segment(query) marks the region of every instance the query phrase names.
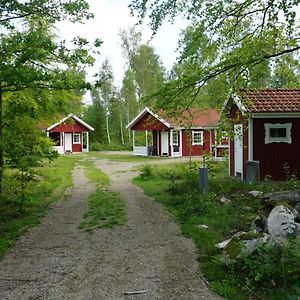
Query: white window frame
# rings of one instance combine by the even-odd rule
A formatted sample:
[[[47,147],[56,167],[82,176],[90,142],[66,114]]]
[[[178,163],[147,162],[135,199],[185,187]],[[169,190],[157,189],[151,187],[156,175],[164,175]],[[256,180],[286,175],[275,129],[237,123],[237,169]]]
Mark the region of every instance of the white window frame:
[[[73,133],[73,144],[81,144],[81,134],[79,133]],[[75,137],[78,137],[78,141],[75,141]]]
[[[172,130],[172,145],[175,146],[179,146],[179,132],[178,130],[174,130],[173,132]],[[174,140],[174,136],[176,139],[177,140]]]
[[[291,131],[292,123],[274,123],[266,123],[264,124],[265,130],[265,144],[274,143],[287,143],[291,144],[292,142],[291,135]],[[270,134],[270,129],[274,129],[272,128],[282,128],[286,129],[286,137],[271,137]]]
[[[192,145],[203,145],[203,131],[192,131]],[[195,142],[195,135],[197,135],[200,134],[201,138],[201,142]]]

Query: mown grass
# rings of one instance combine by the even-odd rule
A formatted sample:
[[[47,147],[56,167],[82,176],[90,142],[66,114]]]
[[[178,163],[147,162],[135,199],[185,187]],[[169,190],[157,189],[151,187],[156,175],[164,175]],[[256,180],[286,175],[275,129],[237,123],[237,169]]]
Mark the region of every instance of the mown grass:
[[[13,179],[14,170],[5,170],[4,185],[5,189],[3,198],[0,202],[0,258],[4,255],[8,248],[12,246],[17,238],[29,228],[38,224],[46,212],[49,204],[61,198],[64,192],[67,188],[72,186],[72,171],[76,163],[78,163],[80,156],[69,156],[61,155],[58,159],[51,163],[46,163],[35,170],[37,175],[36,179],[28,184],[25,195],[25,201],[21,204],[18,192],[20,188],[18,182]]]
[[[135,156],[132,154],[126,154],[129,152],[123,152],[125,153],[119,152],[113,155],[110,151],[110,154],[103,152],[99,151],[99,152],[94,151],[96,152],[90,152],[89,156],[98,159],[106,159],[118,162],[149,162],[161,159],[163,159],[159,157],[147,157]],[[168,159],[166,158],[164,158],[164,159]]]
[[[224,163],[210,164],[209,194],[202,194],[198,188],[198,165],[170,165],[161,167],[148,165],[143,166],[140,176],[134,179],[134,183],[142,187],[146,193],[165,205],[172,214],[176,216],[182,227],[182,232],[187,236],[193,238],[199,250],[199,260],[202,271],[216,292],[227,298],[237,300],[250,299],[300,299],[300,292],[299,298],[295,298],[295,294],[290,290],[300,291],[294,286],[299,280],[298,264],[294,262],[296,257],[300,257],[299,243],[287,254],[285,249],[278,251],[261,250],[258,256],[248,257],[243,260],[227,263],[221,253],[214,245],[230,237],[236,232],[250,230],[251,222],[257,215],[262,206],[260,201],[247,193],[251,190],[259,190],[263,192],[278,190],[299,188],[299,182],[294,180],[286,183],[259,182],[254,185],[249,185],[229,177]],[[295,277],[288,281],[286,275],[279,277],[282,266],[286,267],[286,273]],[[223,204],[219,201],[222,196],[230,199],[230,203]],[[198,225],[206,225],[209,229],[203,229]],[[259,273],[264,277],[257,277]],[[264,281],[268,282],[267,286]]]
[[[114,226],[123,225],[126,221],[125,203],[121,199],[119,194],[111,191],[108,188],[110,181],[109,177],[98,168],[94,164],[92,160],[85,160],[80,163],[85,167],[86,175],[90,180],[96,184],[96,191],[90,195],[88,199],[89,205],[89,210],[82,216],[87,220],[80,224],[79,228],[91,233],[97,228],[113,228]]]

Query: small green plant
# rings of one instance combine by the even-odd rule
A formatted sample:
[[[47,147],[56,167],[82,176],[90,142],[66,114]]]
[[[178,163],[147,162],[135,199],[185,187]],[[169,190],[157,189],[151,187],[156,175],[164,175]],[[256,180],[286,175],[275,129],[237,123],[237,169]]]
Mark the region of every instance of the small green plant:
[[[152,177],[154,173],[154,169],[153,165],[149,164],[146,164],[142,166],[140,175],[142,179],[143,178],[147,178]]]
[[[125,203],[121,199],[118,193],[116,193],[109,191],[108,186],[110,182],[109,178],[106,174],[96,167],[92,160],[86,159],[80,162],[85,168],[85,172],[88,178],[96,184],[96,189],[95,193],[91,194],[88,199],[89,204],[89,208],[82,218],[87,219],[79,225],[79,229],[84,229],[91,234],[97,228],[111,228],[117,225],[123,225],[126,221]]]

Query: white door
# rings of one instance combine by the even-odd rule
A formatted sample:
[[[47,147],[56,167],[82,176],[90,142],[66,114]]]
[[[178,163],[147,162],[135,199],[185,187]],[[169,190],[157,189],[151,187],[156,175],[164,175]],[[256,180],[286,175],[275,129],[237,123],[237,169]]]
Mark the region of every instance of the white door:
[[[234,166],[235,170],[234,171],[235,177],[243,179],[243,125],[241,124],[237,124],[235,125],[234,126]]]
[[[65,152],[72,152],[72,133],[65,133],[64,138],[65,136]]]
[[[168,132],[166,132],[162,131],[161,134],[161,155],[164,156],[168,156],[169,154],[169,149],[168,136]]]

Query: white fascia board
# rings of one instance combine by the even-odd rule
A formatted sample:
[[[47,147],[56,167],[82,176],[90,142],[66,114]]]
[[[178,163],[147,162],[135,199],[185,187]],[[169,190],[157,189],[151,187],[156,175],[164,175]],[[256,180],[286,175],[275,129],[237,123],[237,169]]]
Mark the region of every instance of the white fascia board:
[[[85,127],[92,131],[94,131],[94,128],[89,125],[85,122],[75,115],[74,114],[70,114],[70,117],[74,118],[76,121]]]
[[[223,104],[221,110],[219,114],[221,116],[224,112],[230,100],[232,100],[237,106],[242,113],[243,115],[247,113],[247,109],[246,108],[242,103],[240,99],[237,94],[233,94],[227,98],[226,99]]]
[[[243,104],[240,99],[237,95],[238,94],[234,94],[232,97],[232,98],[234,102],[242,113],[244,116],[247,112],[247,109],[246,108]]]
[[[252,114],[253,118],[286,118],[300,118],[300,112],[294,112],[296,113],[289,112],[291,113],[254,113]]]
[[[70,118],[74,118],[77,122],[89,129],[89,130],[94,131],[94,128],[89,125],[73,114],[72,113],[70,114],[66,117],[65,117],[58,122],[52,125],[45,130],[48,131],[49,131],[57,126],[61,124]]]
[[[164,120],[156,114],[151,111],[148,107],[146,107],[126,126],[126,129],[130,128],[138,122],[144,114],[148,112],[150,114],[159,121],[167,127],[169,128],[171,127],[169,123]]]

